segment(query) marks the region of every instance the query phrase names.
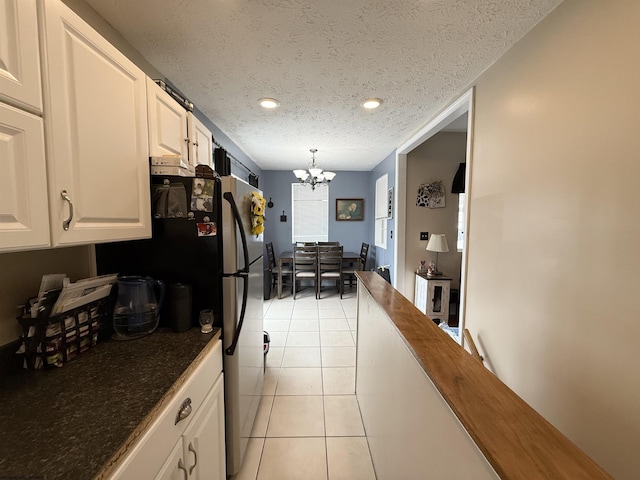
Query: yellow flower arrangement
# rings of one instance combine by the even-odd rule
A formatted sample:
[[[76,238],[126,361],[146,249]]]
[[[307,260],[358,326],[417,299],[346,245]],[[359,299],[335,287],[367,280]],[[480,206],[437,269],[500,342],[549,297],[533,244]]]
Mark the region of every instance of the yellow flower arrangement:
[[[266,201],[259,193],[254,191],[252,194],[250,210],[251,214],[251,219],[252,225],[251,232],[257,237],[264,232],[265,211]]]

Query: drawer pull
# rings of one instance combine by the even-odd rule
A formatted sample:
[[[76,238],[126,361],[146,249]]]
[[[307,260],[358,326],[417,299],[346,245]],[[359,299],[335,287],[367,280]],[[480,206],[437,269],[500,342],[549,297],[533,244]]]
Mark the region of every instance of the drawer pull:
[[[178,469],[182,470],[184,472],[184,476],[185,480],[188,478],[188,473],[185,467],[184,466],[182,459],[179,459],[178,464]]]
[[[188,450],[194,454],[194,463],[189,469],[189,475],[191,475],[193,471],[197,464],[198,460],[197,453],[193,446],[191,442],[190,441],[188,448]]]
[[[179,423],[182,420],[188,417],[192,412],[191,399],[187,398],[183,403],[181,406],[179,411],[176,417],[175,424]]]
[[[63,229],[66,231],[70,230],[69,229],[70,224],[73,218],[73,205],[71,200],[66,190],[62,190],[61,192],[61,196],[69,205],[69,217],[65,220],[63,222]]]

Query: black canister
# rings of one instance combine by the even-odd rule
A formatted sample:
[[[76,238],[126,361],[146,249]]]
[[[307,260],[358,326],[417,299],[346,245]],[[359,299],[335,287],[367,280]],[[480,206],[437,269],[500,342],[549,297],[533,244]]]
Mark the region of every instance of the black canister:
[[[192,325],[192,302],[191,289],[190,285],[182,283],[178,283],[169,285],[169,302],[170,324],[172,329],[176,332],[184,332],[190,329]]]

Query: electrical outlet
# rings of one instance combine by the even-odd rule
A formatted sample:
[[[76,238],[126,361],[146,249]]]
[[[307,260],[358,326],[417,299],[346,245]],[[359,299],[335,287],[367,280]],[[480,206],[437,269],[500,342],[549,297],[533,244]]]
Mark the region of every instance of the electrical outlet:
[[[420,240],[423,241],[427,241],[428,239],[428,232],[420,232]]]

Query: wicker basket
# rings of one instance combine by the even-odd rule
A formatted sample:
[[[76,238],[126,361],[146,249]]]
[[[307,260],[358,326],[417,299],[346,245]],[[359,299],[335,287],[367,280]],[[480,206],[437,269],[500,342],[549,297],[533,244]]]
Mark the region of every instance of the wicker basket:
[[[111,324],[113,312],[113,296],[106,297],[52,317],[45,314],[35,318],[25,315],[18,317],[18,321],[22,328],[23,347],[18,352],[24,356],[23,366],[28,369],[33,369],[59,367],[95,345],[99,340],[101,328]]]

